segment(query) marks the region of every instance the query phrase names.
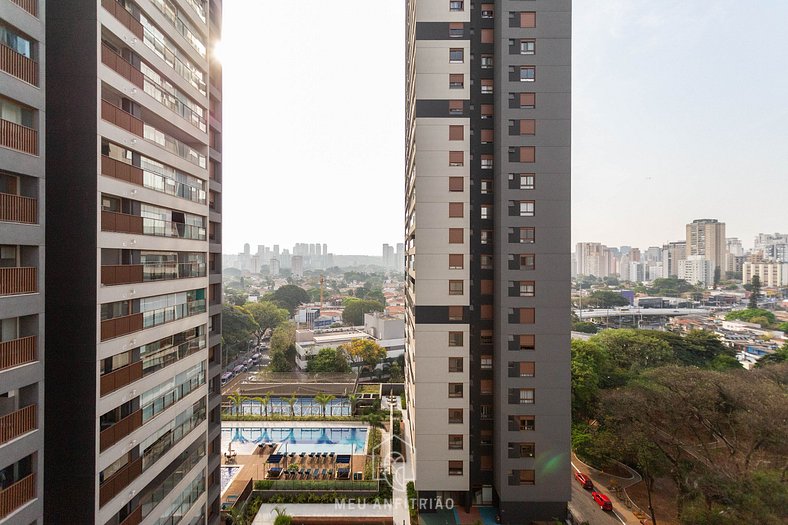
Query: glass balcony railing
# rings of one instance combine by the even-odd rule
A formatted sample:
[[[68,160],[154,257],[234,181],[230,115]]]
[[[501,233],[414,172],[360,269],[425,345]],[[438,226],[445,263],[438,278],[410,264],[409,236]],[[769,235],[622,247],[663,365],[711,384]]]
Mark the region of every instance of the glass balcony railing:
[[[183,223],[152,218],[142,217],[143,229],[142,234],[149,235],[180,238],[184,239],[201,240],[206,240],[206,229],[201,226],[190,225]]]
[[[207,160],[206,156],[198,152],[189,146],[149,125],[144,123],[143,137],[147,140],[155,143],[174,154],[202,168],[207,168]]]
[[[162,308],[148,311],[142,313],[143,319],[143,328],[145,329],[157,326],[177,320],[206,312],[206,301],[202,299],[192,301]]]

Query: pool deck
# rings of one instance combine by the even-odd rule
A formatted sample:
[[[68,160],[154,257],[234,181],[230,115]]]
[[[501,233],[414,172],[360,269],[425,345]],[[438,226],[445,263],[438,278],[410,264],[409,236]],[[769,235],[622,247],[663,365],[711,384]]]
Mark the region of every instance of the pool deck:
[[[300,420],[296,421],[291,420],[271,421],[259,420],[261,421],[226,421],[222,423],[222,428],[273,428],[366,428],[370,425],[361,421],[335,421],[327,420],[323,421],[319,420],[307,421]]]

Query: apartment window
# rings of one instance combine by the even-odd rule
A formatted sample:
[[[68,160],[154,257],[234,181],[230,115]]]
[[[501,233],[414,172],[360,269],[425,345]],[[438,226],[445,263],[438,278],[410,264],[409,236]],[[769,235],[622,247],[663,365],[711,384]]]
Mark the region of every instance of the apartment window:
[[[459,434],[448,435],[448,450],[463,450],[463,435]]]
[[[461,228],[449,228],[449,244],[462,244],[464,241],[464,230]]]
[[[482,379],[480,382],[480,390],[481,394],[488,395],[493,394],[493,379]]]
[[[492,369],[493,367],[493,356],[489,355],[483,355],[480,359],[480,368],[483,369]]]
[[[535,457],[535,443],[514,443],[510,442],[508,445],[508,458],[531,458]]]
[[[33,109],[13,102],[11,100],[0,97],[0,118],[7,121],[29,128],[34,128],[33,119]]]
[[[535,66],[521,66],[519,73],[519,80],[525,82],[531,82],[535,81],[535,70],[536,70]]]
[[[494,59],[493,55],[489,54],[482,54],[481,57],[480,62],[482,70],[483,69],[490,69],[494,67]]]
[[[451,0],[449,3],[449,10],[453,12],[460,12],[464,10],[464,2],[461,0]]]
[[[494,18],[494,5],[492,4],[481,4],[481,17],[484,18],[490,19]]]
[[[481,82],[481,93],[484,94],[491,94],[494,92],[493,89],[494,83],[492,79],[482,79]]]
[[[450,373],[459,373],[463,372],[463,358],[457,357],[449,357],[449,364],[448,369]],[[461,397],[461,393],[460,396],[449,396],[452,397]]]
[[[520,108],[525,109],[531,109],[535,108],[536,100],[536,93],[525,92],[527,93],[519,93],[519,104]]]
[[[480,255],[480,265],[481,269],[488,270],[492,270],[493,268],[493,256],[489,255]]]
[[[492,295],[494,288],[494,281],[490,279],[482,279],[480,285],[480,293],[483,295]]]
[[[509,431],[535,431],[535,416],[529,415],[521,415],[519,416],[509,416]]]
[[[482,230],[480,233],[480,243],[484,245],[491,244],[493,243],[493,232],[490,230]]]
[[[460,202],[449,202],[449,212],[448,214],[449,218],[462,218],[464,215],[464,204]]]
[[[511,189],[530,190],[535,189],[535,174],[509,174],[510,187]]]
[[[518,470],[518,480],[520,485],[535,485],[535,470]]]
[[[518,308],[518,319],[520,324],[535,324],[535,308]]]
[[[519,216],[524,217],[533,217],[535,214],[535,201],[519,201]]]
[[[482,129],[481,132],[481,143],[484,144],[489,144],[494,142],[494,130],[490,129]]]
[[[484,329],[480,331],[480,345],[492,345],[493,343],[494,334],[493,330],[488,329]]]
[[[449,166],[455,167],[464,165],[464,151],[449,151]]]
[[[515,370],[518,372],[514,375],[521,377],[535,377],[535,362],[520,362],[515,364]]]
[[[518,338],[518,346],[519,350],[524,351],[530,351],[535,350],[535,335],[531,334],[520,334],[519,336],[515,336]]]
[[[535,254],[519,254],[519,266],[521,270],[535,270]]]
[[[480,307],[480,316],[482,320],[492,320],[494,314],[493,305],[489,304],[482,304]]]
[[[518,148],[518,161],[522,163],[535,163],[535,147],[531,146],[522,146]]]
[[[449,74],[449,89],[464,89],[464,74]]]
[[[492,218],[493,208],[491,205],[484,205],[480,206],[480,211],[481,219],[490,219]]]
[[[455,22],[449,24],[449,38],[459,38],[463,37],[464,33],[464,27],[462,22]]]
[[[448,461],[448,476],[463,476],[463,461]]]
[[[449,53],[449,63],[464,63],[464,50],[461,48],[450,48]]]
[[[518,399],[520,404],[533,404],[535,401],[535,389],[520,389]]]
[[[463,287],[463,280],[449,280],[449,295],[463,295],[464,292]]]
[[[535,281],[519,281],[519,295],[522,297],[535,297]]]
[[[33,54],[33,41],[22,36],[8,27],[0,23],[0,44],[3,44],[13,50],[29,59],[34,59]]]
[[[519,135],[535,135],[536,131],[536,121],[533,119],[520,119],[519,122]]]
[[[448,398],[463,398],[463,383],[448,383]]]
[[[454,115],[461,115],[464,109],[464,105],[462,100],[449,100],[449,114]]]
[[[463,140],[464,136],[464,126],[460,125],[449,125],[449,140]]]
[[[490,44],[494,43],[494,30],[492,29],[482,29],[481,34],[481,43],[486,44],[484,43]]]
[[[484,179],[481,181],[480,188],[480,193],[483,194],[492,194],[493,192],[493,180],[489,179]]]
[[[493,431],[491,430],[482,429],[480,432],[480,444],[484,446],[489,446],[493,445]]]
[[[448,321],[462,321],[464,317],[464,310],[462,306],[448,306]]]
[[[0,267],[6,268],[15,267],[17,266],[17,246],[13,245],[0,245]]]
[[[531,244],[535,242],[535,228],[529,227],[519,228],[519,242],[523,244]]]
[[[448,411],[448,424],[463,424],[463,409],[457,409],[450,408]]]
[[[449,254],[449,269],[463,269],[464,265],[464,258],[463,254]]]
[[[480,159],[481,169],[492,169],[494,164],[494,156],[492,155],[487,154],[483,154]]]
[[[452,331],[448,333],[448,346],[453,347],[462,347],[464,338],[463,336],[463,332],[459,331]]]
[[[520,40],[520,54],[531,55],[535,54],[535,44],[536,44],[535,40]]]
[[[493,406],[488,404],[483,404],[479,406],[480,416],[481,420],[490,420],[494,418],[494,413]]]
[[[518,27],[525,28],[532,28],[536,27],[536,12],[520,12],[520,26]]]

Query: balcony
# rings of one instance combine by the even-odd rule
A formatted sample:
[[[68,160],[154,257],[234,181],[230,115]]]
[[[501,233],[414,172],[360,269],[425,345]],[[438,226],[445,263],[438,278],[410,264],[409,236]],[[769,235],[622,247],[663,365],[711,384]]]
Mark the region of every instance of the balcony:
[[[143,186],[143,170],[135,166],[112,158],[108,156],[102,155],[101,162],[101,174],[110,177],[141,186]]]
[[[36,497],[36,475],[33,473],[23,478],[0,491],[0,520],[1,520],[29,501]]]
[[[142,24],[118,2],[114,0],[101,0],[102,7],[109,12],[124,26],[128,29],[141,41],[144,37],[144,32]]]
[[[139,313],[129,315],[105,320],[101,322],[101,341],[112,339],[127,334],[143,330],[143,315]]]
[[[141,523],[143,518],[142,515],[142,507],[138,506],[135,510],[130,513],[119,525],[137,525]]]
[[[102,231],[139,234],[164,237],[170,237],[194,240],[206,240],[205,228],[180,222],[169,221],[108,211],[102,211],[102,220],[101,227]]]
[[[7,341],[0,342],[0,370],[4,370],[37,361],[37,336],[29,336]]]
[[[102,265],[101,281],[102,285],[110,285],[127,284],[200,277],[206,277],[206,265],[202,263],[172,263],[125,265]]]
[[[4,119],[0,119],[0,146],[16,150],[33,155],[38,155],[38,143],[36,130]]]
[[[144,124],[142,120],[134,116],[130,113],[120,108],[105,100],[102,99],[101,118],[138,136],[143,137]]]
[[[101,231],[128,233],[139,234],[143,234],[143,218],[139,216],[107,211],[101,211]]]
[[[138,361],[108,373],[101,376],[100,381],[100,394],[102,397],[137,380],[142,378],[143,370],[142,361]]]
[[[0,445],[1,445],[37,428],[37,405],[33,404],[0,417]]]
[[[143,80],[143,73],[129,62],[105,44],[102,44],[102,62],[117,73],[141,89],[144,87]]]
[[[105,429],[100,432],[100,450],[102,452],[135,430],[142,426],[142,411],[138,410]]]
[[[14,3],[18,5],[23,9],[35,17],[39,16],[38,15],[38,0],[10,0]]]
[[[37,199],[6,193],[0,193],[0,222],[10,222],[30,224],[37,224]]]
[[[0,70],[1,70],[21,80],[35,86],[38,86],[38,63],[31,59],[19,53],[13,49],[5,45],[0,44]]]
[[[142,458],[139,458],[126,465],[104,481],[99,490],[99,501],[100,507],[102,507],[138,477],[142,471]]]
[[[0,296],[35,293],[37,292],[37,269],[34,267],[11,267],[9,268],[0,268]]]

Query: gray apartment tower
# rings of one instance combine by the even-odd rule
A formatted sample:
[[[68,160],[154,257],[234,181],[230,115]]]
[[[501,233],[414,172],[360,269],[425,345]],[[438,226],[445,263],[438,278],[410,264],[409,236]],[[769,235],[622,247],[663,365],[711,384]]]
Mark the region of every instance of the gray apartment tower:
[[[0,523],[40,523],[43,515],[44,391],[44,289],[45,97],[45,6],[43,0],[0,0]]]
[[[434,501],[452,498],[458,506],[496,505],[502,523],[513,524],[564,517],[570,494],[570,343],[569,331],[570,243],[571,0],[506,0],[494,2],[459,0],[409,0],[407,9],[406,180],[406,385],[415,450],[416,487],[420,496]]]
[[[214,44],[220,38],[221,0],[51,0],[47,2],[46,99],[46,172],[53,179],[46,189],[46,324],[45,399],[43,520],[47,523],[126,525],[157,523],[219,523],[221,266],[221,66],[211,58]]]

